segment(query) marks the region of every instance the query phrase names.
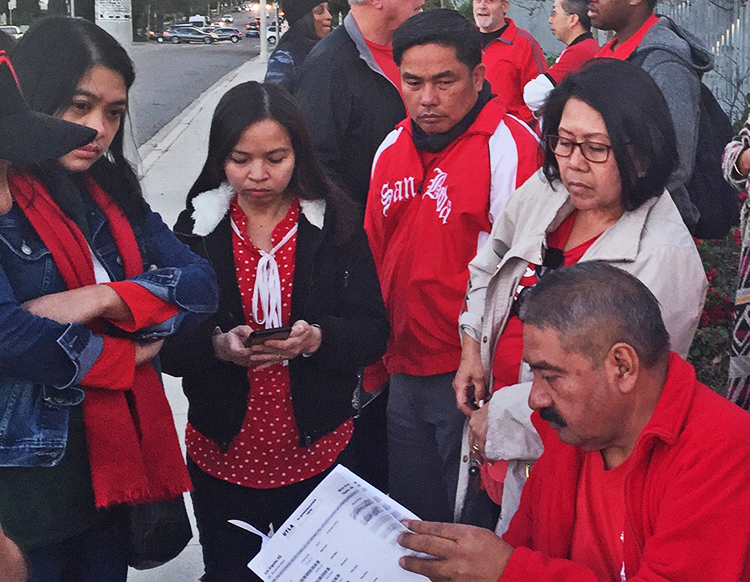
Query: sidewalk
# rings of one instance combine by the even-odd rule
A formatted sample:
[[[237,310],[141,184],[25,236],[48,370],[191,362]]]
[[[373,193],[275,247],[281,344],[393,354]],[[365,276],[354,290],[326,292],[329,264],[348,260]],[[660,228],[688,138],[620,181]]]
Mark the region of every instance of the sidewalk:
[[[140,170],[146,199],[154,210],[159,212],[168,225],[173,225],[180,211],[184,208],[186,195],[199,173],[205,160],[211,118],[216,105],[223,94],[231,87],[249,80],[263,81],[266,65],[255,58],[231,72],[206,91],[190,106],[138,150],[142,162]],[[202,559],[195,524],[193,519],[194,538],[178,558],[161,567],[144,571],[130,570],[128,581],[133,582],[196,582],[203,573]],[[187,402],[182,392],[179,380],[168,376],[164,376],[165,387],[173,412],[178,433],[184,450],[184,433],[187,420]],[[187,495],[188,511],[192,520],[192,506]]]

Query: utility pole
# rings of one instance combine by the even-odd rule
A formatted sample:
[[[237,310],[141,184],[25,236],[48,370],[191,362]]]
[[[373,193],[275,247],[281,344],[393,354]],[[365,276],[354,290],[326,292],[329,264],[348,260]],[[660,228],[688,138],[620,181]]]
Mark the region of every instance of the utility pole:
[[[260,0],[260,41],[261,45],[260,50],[260,61],[265,64],[268,60],[268,53],[267,30],[267,19],[266,0]],[[276,33],[278,38],[278,30]]]

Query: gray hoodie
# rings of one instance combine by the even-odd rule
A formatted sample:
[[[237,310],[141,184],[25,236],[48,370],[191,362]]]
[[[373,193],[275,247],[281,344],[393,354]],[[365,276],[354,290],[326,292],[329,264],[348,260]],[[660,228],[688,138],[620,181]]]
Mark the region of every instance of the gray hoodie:
[[[705,72],[713,69],[713,56],[697,37],[680,27],[667,17],[662,16],[648,32],[630,57],[651,75],[663,93],[670,111],[676,135],[679,164],[671,176],[667,187],[685,223],[691,228],[697,222],[699,215],[698,209],[691,202],[685,186],[692,176],[698,138],[700,87],[700,79]]]

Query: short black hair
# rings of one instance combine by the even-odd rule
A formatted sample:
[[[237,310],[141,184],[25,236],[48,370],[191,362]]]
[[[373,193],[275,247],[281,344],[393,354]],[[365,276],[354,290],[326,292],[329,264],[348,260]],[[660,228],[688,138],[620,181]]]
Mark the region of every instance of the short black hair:
[[[588,10],[589,4],[588,0],[562,0],[561,4],[567,14],[574,14],[578,16],[580,25],[587,31],[590,31],[591,27],[591,20],[588,14]]]
[[[444,47],[451,47],[455,49],[457,59],[472,71],[482,62],[482,52],[481,37],[477,28],[457,11],[449,9],[433,9],[414,15],[404,22],[395,32],[392,47],[394,60],[397,66],[401,65],[403,55],[409,48],[430,44],[437,44]]]
[[[550,272],[532,289],[523,305],[521,316],[524,324],[543,329],[554,329],[564,351],[586,355],[597,367],[601,362],[615,343],[624,343],[632,347],[647,368],[652,368],[664,360],[670,349],[669,336],[662,319],[658,301],[648,288],[634,276],[609,264],[598,261],[586,261]]]
[[[569,75],[550,93],[543,108],[543,144],[547,144],[547,135],[558,133],[563,110],[569,99],[574,98],[584,102],[598,112],[604,121],[622,182],[621,202],[624,210],[634,211],[649,199],[661,195],[678,160],[675,134],[669,109],[661,91],[649,74],[636,65],[621,60],[600,58],[591,61],[577,72]],[[552,183],[561,181],[556,155],[547,147],[545,151],[544,174]]]

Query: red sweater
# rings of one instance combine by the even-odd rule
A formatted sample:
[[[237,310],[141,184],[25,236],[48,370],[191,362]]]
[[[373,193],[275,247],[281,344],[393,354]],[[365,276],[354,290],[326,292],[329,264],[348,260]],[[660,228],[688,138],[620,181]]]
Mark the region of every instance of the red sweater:
[[[600,46],[590,33],[585,33],[580,36],[564,49],[555,62],[549,69],[546,74],[553,82],[556,87],[569,73],[574,72],[581,68],[584,64],[595,57],[600,50]]]
[[[500,99],[492,99],[484,107],[472,125],[425,166],[412,138],[410,118],[403,121],[383,142],[374,160],[365,219],[365,226],[373,253],[391,326],[391,335],[384,361],[389,373],[404,373],[421,376],[452,372],[458,368],[461,350],[457,324],[469,277],[468,264],[489,234],[492,222],[514,190],[537,170],[541,162],[541,151],[536,137],[526,125],[507,115]]]
[[[483,63],[487,66],[486,78],[491,84],[493,92],[502,97],[509,113],[530,124],[535,124],[534,115],[524,102],[523,91],[526,84],[547,70],[546,62],[540,45],[529,32],[516,26],[512,19],[506,18],[507,27],[501,36],[489,43],[483,52]]]
[[[650,421],[640,434],[631,455],[632,466],[625,479],[625,522],[624,556],[626,575],[629,582],[710,582],[750,581],[750,502],[747,491],[750,480],[750,414],[698,383],[693,368],[673,352],[670,356],[668,376],[659,401]],[[544,443],[544,451],[524,488],[519,509],[503,539],[516,548],[500,581],[602,582],[590,569],[569,560],[575,517],[576,493],[584,456],[583,450],[560,442],[555,431],[535,413],[533,419]]]

